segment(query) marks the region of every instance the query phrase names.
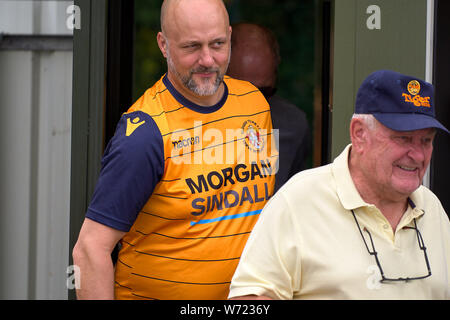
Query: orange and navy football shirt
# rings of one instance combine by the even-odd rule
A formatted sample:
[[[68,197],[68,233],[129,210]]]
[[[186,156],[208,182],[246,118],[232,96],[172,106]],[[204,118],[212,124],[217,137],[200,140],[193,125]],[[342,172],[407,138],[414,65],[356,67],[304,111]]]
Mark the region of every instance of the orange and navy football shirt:
[[[119,299],[227,299],[230,282],[247,239],[264,205],[273,193],[277,155],[273,136],[269,105],[260,92],[250,83],[225,77],[223,98],[215,105],[210,107],[198,106],[184,98],[172,85],[165,75],[136,102],[122,117],[102,159],[102,171],[86,216],[91,219],[127,233],[122,239],[115,274],[115,296]]]

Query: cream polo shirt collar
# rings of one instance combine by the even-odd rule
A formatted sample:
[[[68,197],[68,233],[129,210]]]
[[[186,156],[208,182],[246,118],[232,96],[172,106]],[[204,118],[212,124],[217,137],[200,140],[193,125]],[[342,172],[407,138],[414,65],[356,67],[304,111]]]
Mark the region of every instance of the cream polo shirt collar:
[[[336,188],[339,199],[343,207],[350,212],[355,209],[362,207],[371,206],[362,199],[354,184],[349,171],[348,162],[349,154],[352,146],[350,143],[339,156],[334,159],[332,166],[332,173],[335,178],[336,184]],[[400,225],[406,225],[415,218],[417,218],[425,213],[423,209],[421,209],[423,200],[421,189],[424,187],[420,187],[411,194],[408,200],[410,205],[401,220]]]

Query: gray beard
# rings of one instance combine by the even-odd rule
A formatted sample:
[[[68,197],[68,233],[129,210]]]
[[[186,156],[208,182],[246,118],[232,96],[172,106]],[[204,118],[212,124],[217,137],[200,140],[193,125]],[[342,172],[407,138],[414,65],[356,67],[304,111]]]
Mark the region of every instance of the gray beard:
[[[192,77],[193,72],[198,72],[198,69],[194,71],[191,71],[189,77],[180,77],[180,79],[185,86],[186,87],[197,95],[200,96],[210,96],[216,93],[219,87],[223,80],[223,75],[221,76],[218,70],[207,70],[207,68],[204,68],[206,69],[201,71],[210,72],[216,72],[216,79],[213,84],[205,83],[205,84],[201,86],[197,85],[197,84]]]

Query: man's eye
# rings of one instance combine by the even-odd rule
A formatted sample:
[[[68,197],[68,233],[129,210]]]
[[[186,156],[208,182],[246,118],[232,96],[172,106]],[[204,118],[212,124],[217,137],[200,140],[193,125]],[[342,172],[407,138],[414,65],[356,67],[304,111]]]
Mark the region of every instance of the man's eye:
[[[399,140],[404,143],[407,143],[411,141],[411,138],[407,136],[402,136],[398,137]]]
[[[217,41],[213,43],[213,47],[217,47],[215,48],[219,47],[224,46],[222,45],[226,42],[222,41]]]

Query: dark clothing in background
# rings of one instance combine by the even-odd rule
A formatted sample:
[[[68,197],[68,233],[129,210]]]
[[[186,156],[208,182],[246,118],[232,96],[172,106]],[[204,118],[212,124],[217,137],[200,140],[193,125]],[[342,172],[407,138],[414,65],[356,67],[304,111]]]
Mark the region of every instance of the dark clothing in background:
[[[291,177],[299,171],[306,169],[306,161],[311,149],[311,135],[308,123],[304,112],[288,101],[276,95],[268,99],[271,109],[272,122],[274,129],[279,129],[279,145],[276,146],[279,151],[279,168],[276,175],[274,193]]]

